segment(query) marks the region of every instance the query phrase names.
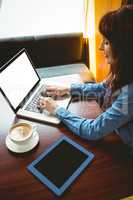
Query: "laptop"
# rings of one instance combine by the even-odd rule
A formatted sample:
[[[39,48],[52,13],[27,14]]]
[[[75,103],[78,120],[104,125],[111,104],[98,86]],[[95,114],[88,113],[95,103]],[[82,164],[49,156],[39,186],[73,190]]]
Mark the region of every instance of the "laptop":
[[[48,84],[63,85],[66,76],[61,76],[63,77],[59,79],[59,77],[55,77],[44,79],[40,79],[40,78],[30,58],[30,57],[25,49],[23,49],[20,51],[9,61],[0,69],[0,87],[3,94],[7,100],[9,104],[14,111],[18,117],[26,118],[49,123],[58,124],[60,123],[60,120],[55,116],[49,113],[48,111],[39,109],[38,104],[37,104],[39,99],[44,97],[44,92],[46,89],[46,85]],[[56,98],[56,100],[59,106],[66,108],[68,108],[69,103],[71,99],[70,95],[66,95],[66,96],[58,98]],[[79,82],[81,80],[77,80],[79,77],[78,73],[74,79]],[[69,75],[67,75],[68,84],[70,82],[69,77]],[[42,94],[42,90],[43,92],[43,97]]]

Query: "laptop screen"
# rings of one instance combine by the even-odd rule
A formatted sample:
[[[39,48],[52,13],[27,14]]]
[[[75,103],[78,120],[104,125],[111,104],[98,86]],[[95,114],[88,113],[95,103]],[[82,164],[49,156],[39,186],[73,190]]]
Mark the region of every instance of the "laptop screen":
[[[18,54],[15,59],[13,58],[11,62],[9,62],[3,70],[0,75],[0,86],[3,91],[8,99],[13,108],[16,109],[26,96],[31,90],[39,80],[39,78],[32,65],[25,51],[23,51]]]

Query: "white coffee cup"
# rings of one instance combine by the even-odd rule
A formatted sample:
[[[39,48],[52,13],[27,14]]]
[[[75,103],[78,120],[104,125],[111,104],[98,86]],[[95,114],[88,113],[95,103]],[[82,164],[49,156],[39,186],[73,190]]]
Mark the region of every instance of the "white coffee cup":
[[[36,126],[31,124],[27,123],[20,122],[20,123],[13,124],[9,131],[9,134],[8,135],[11,140],[16,143],[24,143],[30,139],[32,139],[30,138],[34,135],[33,134],[36,130]]]

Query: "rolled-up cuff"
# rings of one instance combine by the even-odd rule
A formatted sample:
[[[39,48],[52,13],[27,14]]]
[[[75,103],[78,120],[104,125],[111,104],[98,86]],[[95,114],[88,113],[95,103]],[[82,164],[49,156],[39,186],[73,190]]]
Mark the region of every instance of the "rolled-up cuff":
[[[55,111],[55,114],[59,119],[63,119],[66,115],[70,113],[71,112],[62,107],[57,107]]]

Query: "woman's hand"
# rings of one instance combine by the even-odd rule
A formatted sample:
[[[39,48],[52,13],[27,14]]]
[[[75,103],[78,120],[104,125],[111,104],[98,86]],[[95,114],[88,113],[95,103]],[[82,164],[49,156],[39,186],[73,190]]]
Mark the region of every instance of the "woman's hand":
[[[44,95],[47,94],[47,95],[52,97],[53,96],[63,96],[70,93],[70,88],[69,87],[61,86],[46,86],[46,91],[44,91]],[[43,96],[43,91],[42,94]]]
[[[58,106],[56,102],[51,98],[49,97],[45,97],[47,98],[40,99],[38,103],[38,106],[42,109],[46,109],[48,112],[53,113],[54,113],[55,110]]]

